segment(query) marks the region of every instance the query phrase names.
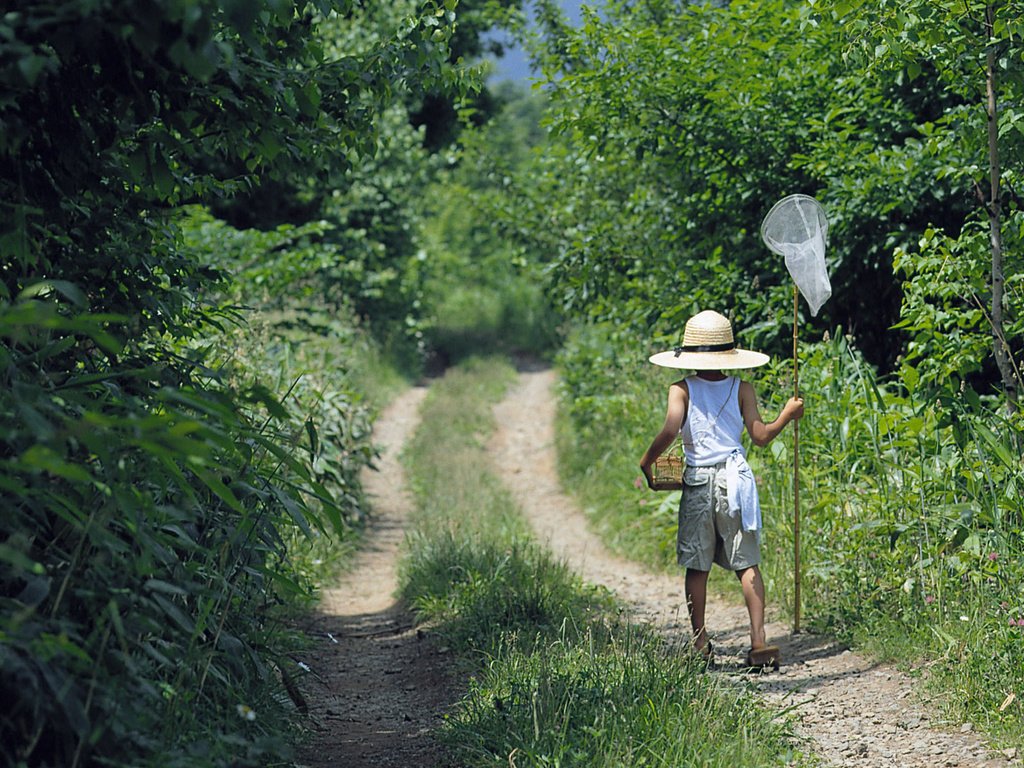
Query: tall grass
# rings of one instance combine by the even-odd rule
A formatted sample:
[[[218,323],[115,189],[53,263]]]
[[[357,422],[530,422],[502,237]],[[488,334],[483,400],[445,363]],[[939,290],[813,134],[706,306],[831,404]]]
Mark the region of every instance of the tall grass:
[[[672,651],[646,631],[622,624],[606,591],[585,585],[532,539],[511,498],[480,454],[493,429],[491,407],[511,379],[512,369],[497,359],[471,359],[435,384],[424,406],[421,427],[406,452],[419,507],[401,570],[402,593],[459,654],[473,675],[468,693],[447,720],[443,735],[459,765],[574,766],[764,766],[799,762],[786,722],[755,704],[744,688],[702,673],[691,658]]]
[[[279,533],[297,582],[304,586],[289,602],[289,610],[301,610],[315,600],[315,585],[331,583],[358,543],[367,512],[358,475],[375,457],[371,424],[379,412],[408,382],[408,373],[390,364],[386,350],[355,319],[342,312],[300,308],[254,312],[244,326],[229,329],[215,339],[226,365],[237,371],[239,381],[257,375],[271,392],[288,393],[281,406],[288,416],[287,429],[276,433],[283,445],[299,446],[317,482],[336,491],[345,509],[333,529],[286,520]],[[315,493],[307,493],[306,500],[315,507],[319,502]]]
[[[840,333],[830,340],[801,346],[801,389],[808,409],[800,425],[800,470],[802,589],[804,616],[813,629],[834,633],[881,657],[925,667],[951,721],[970,721],[1000,743],[1022,747],[1021,705],[1024,677],[1019,651],[1024,644],[1024,511],[1019,497],[1024,478],[1020,457],[1021,418],[1008,416],[965,386],[937,393],[917,391],[914,371],[905,368],[898,380],[881,381]],[[577,487],[612,544],[631,556],[668,565],[672,559],[675,498],[633,488],[636,459],[662,422],[665,391],[675,372],[661,372],[616,349],[597,328],[576,335],[562,356],[565,392],[560,443],[570,485]],[[791,611],[793,596],[793,436],[789,429],[765,450],[751,449],[749,458],[760,483],[765,522],[762,565],[771,608]],[[755,383],[764,417],[773,418],[792,389],[790,363],[783,361],[759,371]]]
[[[667,653],[653,637],[622,627],[608,636],[589,642],[572,634],[566,641],[541,644],[530,654],[503,649],[474,681],[460,711],[449,722],[448,737],[469,765],[494,765],[499,759],[518,766],[546,765],[577,766],[747,766],[792,764],[800,761],[786,727],[757,706],[743,689],[721,685],[718,679],[701,673],[690,658]]]

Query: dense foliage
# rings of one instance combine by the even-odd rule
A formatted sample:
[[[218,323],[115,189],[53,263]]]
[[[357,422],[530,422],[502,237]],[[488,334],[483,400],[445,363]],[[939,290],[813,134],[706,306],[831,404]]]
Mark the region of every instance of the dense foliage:
[[[754,2],[707,4],[654,0],[642,3],[608,2],[602,14],[589,13],[581,30],[552,22],[536,53],[546,73],[550,128],[557,138],[538,161],[524,170],[503,225],[524,251],[549,260],[556,298],[575,317],[616,323],[624,335],[674,343],[681,322],[697,309],[718,305],[732,314],[750,342],[781,352],[787,335],[790,282],[783,264],[760,243],[758,225],[776,199],[796,191],[812,194],[825,204],[831,224],[828,257],[834,295],[816,319],[803,316],[801,326],[818,332],[842,324],[869,361],[890,372],[908,352],[914,361],[942,360],[942,370],[986,393],[1002,379],[994,367],[987,195],[979,202],[975,187],[989,188],[984,60],[994,46],[1003,65],[997,85],[1004,188],[1012,191],[1018,171],[1019,36],[1015,32],[1020,9],[1013,3],[998,3],[996,38],[987,46],[981,21],[985,4],[929,3],[904,15],[903,4]],[[1002,333],[1011,359],[1021,357],[1021,269],[1016,198],[1008,190],[1001,199],[1005,286]],[[932,6],[948,7],[942,33],[926,37]],[[853,45],[848,29],[855,22],[860,31]]]
[[[520,253],[493,223],[505,207],[511,179],[546,140],[539,123],[545,100],[508,83],[495,89],[495,98],[501,105],[500,115],[486,126],[463,135],[458,154],[450,153],[451,164],[439,175],[429,191],[431,202],[425,214],[424,245],[427,256],[418,267],[426,311],[424,337],[432,355],[440,362],[449,363],[482,350],[545,355],[559,342],[561,322],[544,291],[545,278],[537,255]]]

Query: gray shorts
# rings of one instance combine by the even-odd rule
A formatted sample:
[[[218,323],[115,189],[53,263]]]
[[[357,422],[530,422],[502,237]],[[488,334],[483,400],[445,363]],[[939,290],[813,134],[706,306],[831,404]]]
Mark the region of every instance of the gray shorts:
[[[710,571],[713,562],[728,570],[738,571],[760,564],[760,531],[743,531],[739,512],[731,513],[729,509],[725,462],[709,467],[686,467],[678,518],[677,549],[677,561],[680,566],[699,571]]]

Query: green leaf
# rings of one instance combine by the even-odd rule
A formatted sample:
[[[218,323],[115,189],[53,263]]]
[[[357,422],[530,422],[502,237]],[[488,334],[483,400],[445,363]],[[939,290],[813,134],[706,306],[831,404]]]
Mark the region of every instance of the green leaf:
[[[61,651],[75,655],[82,651],[65,637],[57,638],[49,635],[50,654],[36,660],[37,666],[72,730],[80,738],[84,738],[89,729],[89,722],[81,699],[78,685],[66,672],[55,663],[60,658],[57,654]]]
[[[24,553],[6,543],[0,542],[0,561],[3,561],[27,573],[41,575],[46,572],[45,567],[40,563],[34,560]]]
[[[183,610],[172,602],[159,594],[153,594],[151,599],[157,604],[165,615],[169,618],[181,629],[191,636],[195,629],[195,625],[191,618],[185,614]]]
[[[286,423],[291,417],[276,395],[263,385],[254,385],[246,391],[247,398],[252,402],[257,402],[261,403],[265,406],[272,417]]]
[[[120,610],[116,600],[112,599],[107,602],[107,612],[110,618],[119,642],[123,647],[127,647],[128,641],[128,637],[120,614]]]
[[[49,57],[33,54],[29,54],[18,59],[17,65],[19,71],[22,75],[30,88],[35,86],[38,79],[43,70],[49,68],[50,62]]]
[[[319,453],[319,442],[316,428],[312,418],[308,418],[305,422],[305,427],[308,439],[309,439],[309,447],[311,460],[315,459]]]
[[[174,194],[175,186],[175,180],[170,168],[162,152],[157,150],[155,156],[150,168],[151,180],[158,195],[161,199],[170,200]]]
[[[1008,468],[1014,470],[1021,470],[1021,459],[1018,455],[1015,459],[1014,453],[1010,447],[1002,441],[985,425],[978,421],[973,426],[982,437],[984,441],[992,450],[998,459]]]
[[[39,576],[28,577],[24,587],[18,595],[16,599],[23,604],[31,608],[36,608],[46,599],[49,594],[52,581],[49,576]]]
[[[90,483],[93,479],[92,475],[80,465],[66,461],[51,448],[41,445],[34,445],[21,454],[18,461],[30,471],[42,472],[76,482]]]
[[[187,595],[191,592],[178,585],[157,579],[149,579],[145,582],[144,587],[149,590],[165,594],[178,595]]]
[[[284,490],[277,488],[273,488],[273,494],[305,536],[312,538],[313,533],[307,520],[308,509],[291,497]]]
[[[243,514],[246,512],[245,508],[230,489],[213,473],[205,469],[193,466],[192,471],[203,483],[209,489],[230,508],[239,513]]]
[[[88,301],[84,293],[75,284],[61,280],[42,280],[31,284],[22,290],[18,296],[19,301],[48,295],[55,290],[80,308],[87,308]]]
[[[903,382],[911,394],[913,394],[917,387],[917,385],[920,380],[920,376],[916,369],[910,365],[904,364],[900,369],[900,375]]]
[[[319,113],[322,98],[319,88],[315,82],[310,82],[295,91],[296,103],[302,113],[309,117],[317,117]]]

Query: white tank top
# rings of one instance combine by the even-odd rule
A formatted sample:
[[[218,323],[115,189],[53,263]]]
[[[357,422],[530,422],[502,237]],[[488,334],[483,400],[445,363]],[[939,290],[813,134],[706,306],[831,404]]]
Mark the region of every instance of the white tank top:
[[[710,381],[694,375],[686,379],[689,396],[688,412],[681,429],[682,442],[687,466],[711,466],[724,461],[737,450],[745,457],[740,438],[744,427],[738,399],[739,378],[731,376],[719,381]]]

